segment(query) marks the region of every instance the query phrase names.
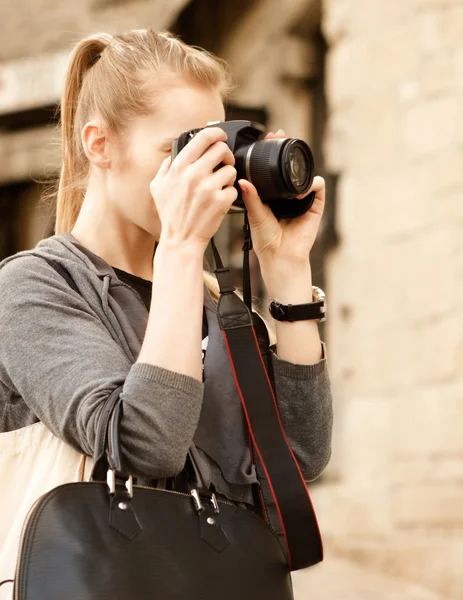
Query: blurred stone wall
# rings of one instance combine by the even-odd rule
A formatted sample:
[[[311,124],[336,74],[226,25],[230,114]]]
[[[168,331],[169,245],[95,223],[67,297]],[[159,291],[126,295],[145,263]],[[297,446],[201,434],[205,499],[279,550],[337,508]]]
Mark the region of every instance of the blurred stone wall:
[[[134,28],[144,28],[151,26],[160,29],[167,28],[186,4],[188,0],[81,0],[77,1],[67,0],[7,0],[1,5],[2,17],[1,25],[2,41],[0,56],[2,61],[19,59],[58,52],[87,35],[101,31],[115,33]]]
[[[69,52],[75,42],[87,35],[101,31],[115,34],[127,29],[152,27],[159,29],[167,29],[189,0],[59,0],[8,0],[0,5],[0,32],[2,41],[0,51],[0,219],[0,235],[9,239],[0,242],[0,252],[7,248],[14,251],[33,246],[42,237],[50,235],[53,226],[48,206],[39,202],[45,187],[58,173],[60,160],[59,133],[53,122],[54,107],[59,100]],[[7,202],[16,204],[14,210],[6,210]],[[12,220],[6,226],[5,220]]]
[[[342,454],[339,481],[323,487],[317,496],[324,526],[337,551],[459,598],[463,598],[463,93],[463,2],[455,0],[325,0],[323,26],[329,49],[327,62],[328,132],[325,142],[327,166],[340,174],[337,201],[337,226],[341,242],[338,250],[330,255],[327,276],[330,307],[328,343],[332,376],[343,401],[340,431]]]

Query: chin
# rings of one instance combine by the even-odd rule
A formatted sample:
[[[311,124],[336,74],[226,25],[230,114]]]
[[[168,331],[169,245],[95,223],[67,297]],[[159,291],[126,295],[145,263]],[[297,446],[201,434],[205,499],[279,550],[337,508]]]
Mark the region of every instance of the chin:
[[[137,214],[126,214],[126,218],[134,225],[139,228],[142,232],[151,235],[155,240],[159,240],[161,229],[161,223],[157,211],[150,209]]]
[[[151,224],[151,223],[147,225],[146,221],[143,223],[137,223],[137,226],[145,233],[151,236],[155,241],[159,241],[161,228],[159,223],[156,219],[156,221]]]

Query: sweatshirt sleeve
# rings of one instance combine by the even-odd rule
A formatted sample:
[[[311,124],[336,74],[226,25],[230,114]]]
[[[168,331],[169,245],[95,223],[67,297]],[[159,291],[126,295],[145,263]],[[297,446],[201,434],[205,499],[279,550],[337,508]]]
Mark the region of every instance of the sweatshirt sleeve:
[[[202,404],[203,384],[191,377],[145,363],[132,363],[88,303],[78,294],[44,261],[38,257],[26,256],[7,262],[0,271],[0,378],[6,387],[22,397],[29,408],[56,436],[87,455],[93,454],[98,417],[105,401],[113,390],[123,384],[122,397],[124,408],[121,430],[121,443],[126,468],[135,475],[156,478],[173,476],[182,469],[198,423]]]
[[[328,464],[331,454],[331,442],[333,419],[333,414],[331,388],[325,352],[325,347],[323,343],[323,359],[314,365],[305,365],[293,364],[278,357],[276,345],[271,346],[271,355],[276,397],[284,430],[306,481],[311,481],[317,478]]]

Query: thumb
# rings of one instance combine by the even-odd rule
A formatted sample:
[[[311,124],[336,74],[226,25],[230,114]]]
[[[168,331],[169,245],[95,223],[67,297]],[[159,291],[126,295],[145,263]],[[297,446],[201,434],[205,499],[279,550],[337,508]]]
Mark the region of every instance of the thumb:
[[[261,223],[268,217],[268,213],[272,213],[269,207],[263,204],[254,185],[246,179],[240,179],[238,183],[242,192],[242,198],[248,212],[248,218],[251,226],[259,225]]]

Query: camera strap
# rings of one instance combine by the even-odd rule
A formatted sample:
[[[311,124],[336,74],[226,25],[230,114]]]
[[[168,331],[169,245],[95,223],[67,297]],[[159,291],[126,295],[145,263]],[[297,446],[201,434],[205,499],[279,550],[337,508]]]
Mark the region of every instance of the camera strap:
[[[250,265],[250,251],[252,248],[252,241],[247,209],[244,212],[244,223],[243,227],[244,241],[242,248],[243,252],[243,299],[247,307],[252,313],[252,297],[251,288]]]
[[[253,452],[262,470],[275,506],[286,546],[290,569],[296,570],[313,565],[323,560],[323,547],[317,520],[307,487],[296,459],[284,432],[275,396],[261,351],[268,351],[268,334],[264,322],[236,295],[231,270],[224,267],[213,238],[211,244],[216,265],[215,271],[220,289],[217,311],[218,321],[223,334],[235,382],[247,424]],[[250,302],[250,281],[248,256],[244,265],[243,279],[246,283],[246,299]],[[250,243],[245,241],[245,252],[249,253]]]

